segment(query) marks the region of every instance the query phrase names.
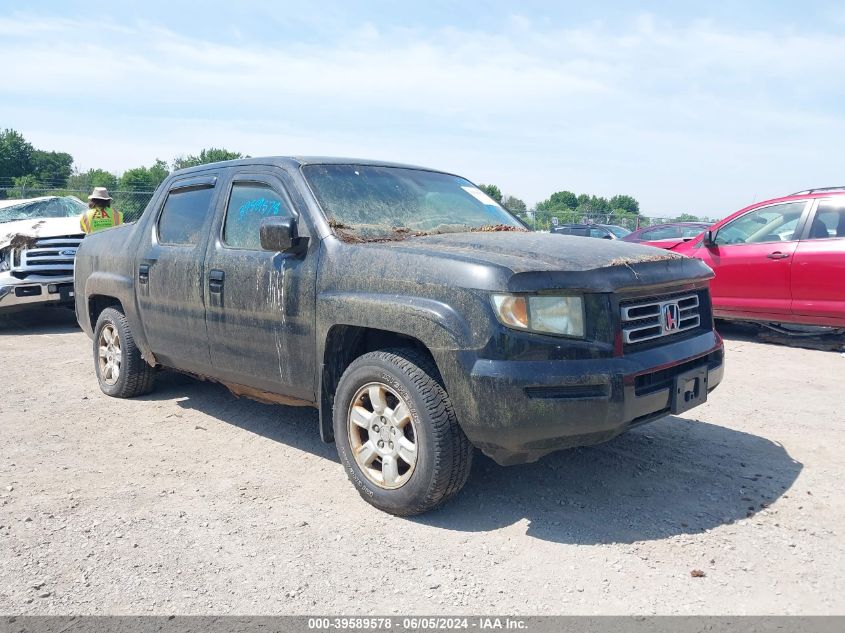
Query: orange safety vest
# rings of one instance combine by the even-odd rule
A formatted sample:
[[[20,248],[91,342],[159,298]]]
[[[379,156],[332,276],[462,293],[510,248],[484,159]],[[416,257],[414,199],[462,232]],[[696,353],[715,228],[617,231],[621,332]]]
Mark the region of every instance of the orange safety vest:
[[[89,209],[80,216],[80,226],[84,233],[89,234],[107,228],[113,227],[123,223],[123,215],[121,211],[114,210],[110,207],[105,208],[97,208]]]

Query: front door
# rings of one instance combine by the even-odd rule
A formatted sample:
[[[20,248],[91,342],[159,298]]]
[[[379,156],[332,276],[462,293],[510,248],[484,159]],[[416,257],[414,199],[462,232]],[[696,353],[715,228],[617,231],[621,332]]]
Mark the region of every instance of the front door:
[[[794,254],[798,244],[795,233],[799,226],[807,203],[802,201],[772,205],[755,209],[720,227],[714,235],[715,245],[699,247],[693,254],[712,267],[716,275],[711,284],[711,292],[716,314],[736,312],[775,314],[791,314],[791,269]]]
[[[226,381],[309,401],[314,400],[315,348],[314,320],[315,316],[316,244],[312,242],[307,252],[299,254],[269,252],[261,249],[259,231],[262,220],[268,217],[295,217],[300,235],[307,237],[310,231],[297,212],[280,173],[258,171],[254,173],[235,173],[228,181],[226,199],[221,203],[213,239],[209,241],[205,263],[207,307],[207,322],[211,359],[216,376]]]
[[[175,182],[168,192],[153,225],[142,246],[142,256],[136,265],[135,283],[144,332],[156,358],[162,364],[201,374],[208,374],[211,368],[205,324],[205,301],[202,282],[203,266],[215,195],[216,177],[210,176],[193,178]]]

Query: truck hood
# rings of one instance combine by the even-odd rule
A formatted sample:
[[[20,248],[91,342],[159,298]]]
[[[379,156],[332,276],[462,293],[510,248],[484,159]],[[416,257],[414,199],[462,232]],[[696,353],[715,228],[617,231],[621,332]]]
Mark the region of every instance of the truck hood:
[[[9,246],[12,242],[25,244],[37,238],[58,236],[75,235],[81,234],[78,215],[73,217],[51,218],[43,218],[22,220],[0,223],[0,249]]]
[[[388,250],[406,257],[418,280],[428,277],[435,282],[439,281],[438,268],[456,273],[456,266],[439,266],[436,260],[446,260],[456,264],[479,282],[479,287],[503,286],[512,291],[530,291],[565,288],[611,292],[629,287],[636,287],[710,279],[714,274],[703,262],[665,250],[628,242],[534,232],[468,232],[409,238],[405,240],[362,245],[364,249]]]
[[[380,245],[410,252],[416,251],[431,254],[433,250],[440,256],[465,259],[473,263],[491,264],[504,267],[515,273],[546,271],[557,271],[568,272],[593,270],[610,266],[669,259],[681,259],[678,255],[646,246],[614,240],[608,240],[534,232],[502,232],[456,233],[412,238],[398,242],[387,242]]]

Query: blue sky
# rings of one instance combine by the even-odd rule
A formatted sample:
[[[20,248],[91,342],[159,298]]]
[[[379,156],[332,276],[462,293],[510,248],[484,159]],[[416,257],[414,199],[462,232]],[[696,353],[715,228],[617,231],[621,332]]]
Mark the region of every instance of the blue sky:
[[[534,203],[561,189],[605,195],[634,194],[648,215],[673,215],[686,211],[718,217],[754,201],[812,186],[845,184],[841,154],[845,139],[845,4],[830,2],[587,3],[547,2],[323,2],[158,2],[30,2],[26,4],[0,1],[0,52],[4,77],[0,91],[0,126],[18,129],[39,148],[69,151],[82,171],[95,166],[117,171],[217,145],[251,154],[326,154],[388,159],[448,169]]]

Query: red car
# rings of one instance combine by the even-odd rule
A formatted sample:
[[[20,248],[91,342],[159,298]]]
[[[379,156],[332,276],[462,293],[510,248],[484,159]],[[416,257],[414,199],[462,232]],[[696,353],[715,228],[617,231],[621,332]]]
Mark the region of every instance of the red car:
[[[696,237],[710,227],[710,223],[692,222],[676,222],[653,225],[640,228],[621,238],[626,241],[644,244],[672,250],[677,246]]]
[[[698,238],[677,246],[673,251],[704,260],[717,275],[710,285],[716,318],[773,323],[845,327],[845,187],[809,190],[751,205],[716,223]]]

